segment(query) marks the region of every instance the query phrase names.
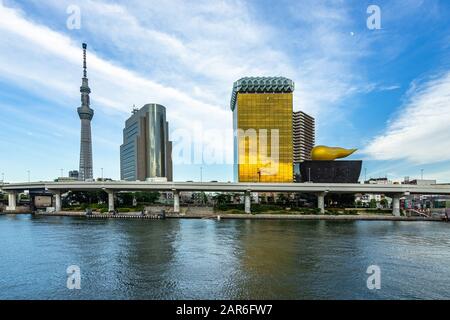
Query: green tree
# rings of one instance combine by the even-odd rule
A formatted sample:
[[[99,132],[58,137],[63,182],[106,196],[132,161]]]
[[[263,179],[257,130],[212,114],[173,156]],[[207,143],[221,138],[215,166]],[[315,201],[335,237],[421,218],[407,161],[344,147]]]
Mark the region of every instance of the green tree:
[[[280,193],[279,195],[278,193],[277,201],[278,203],[285,204],[287,203],[289,199],[286,194],[282,193]]]
[[[377,203],[375,199],[371,199],[369,205],[370,208],[375,208],[377,207]]]
[[[21,201],[25,201],[30,199],[29,195],[25,194],[20,194],[19,199]]]
[[[156,202],[160,197],[160,193],[158,192],[137,192],[135,193],[136,201],[139,203],[148,204],[152,204]]]
[[[125,206],[132,206],[133,204],[133,197],[134,197],[133,193],[129,192],[120,192],[118,193],[117,194],[117,200],[120,205]]]
[[[380,201],[380,205],[384,208],[387,208],[388,206],[388,201],[384,198]]]
[[[228,193],[220,193],[215,196],[216,203],[220,205],[225,204],[231,203],[232,195]]]
[[[200,203],[203,205],[207,203],[208,199],[206,194],[205,192],[201,192],[199,196]]]
[[[194,203],[201,204],[203,205],[207,203],[208,199],[206,193],[204,192],[194,192],[191,197],[191,199]]]
[[[71,191],[67,193],[67,195],[62,199],[63,201],[63,206],[66,206],[72,203],[78,203],[81,205],[86,205],[96,204],[100,202],[104,202],[103,203],[107,202],[107,193],[103,191],[92,191],[88,192],[84,191]]]

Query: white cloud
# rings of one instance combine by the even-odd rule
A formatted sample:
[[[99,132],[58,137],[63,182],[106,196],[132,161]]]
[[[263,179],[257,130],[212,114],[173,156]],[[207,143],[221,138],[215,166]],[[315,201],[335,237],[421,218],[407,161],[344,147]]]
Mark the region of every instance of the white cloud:
[[[378,89],[381,91],[390,91],[399,89],[402,87],[399,85],[388,85],[384,86],[380,86]]]
[[[194,92],[193,96],[202,101],[216,105],[225,110],[229,110],[228,104],[232,82],[241,77],[251,75],[284,75],[296,81],[295,106],[308,110],[320,118],[322,111],[336,108],[341,100],[362,90],[365,85],[357,61],[366,54],[367,41],[363,36],[351,37],[347,31],[356,24],[345,6],[313,1],[305,1],[297,5],[282,5],[287,19],[293,19],[294,27],[284,28],[267,22],[250,3],[238,0],[222,1],[203,1],[188,2],[179,0],[165,1],[129,1],[121,5],[89,0],[75,1],[82,9],[82,34],[90,35],[107,50],[113,50],[125,60],[130,67],[136,69],[161,83],[178,89],[183,92]],[[53,0],[39,6],[47,6],[56,12],[62,12],[72,1]],[[204,94],[198,95],[198,90]]]
[[[3,41],[0,45],[2,58],[0,64],[3,77],[7,77],[11,82],[31,89],[37,93],[47,97],[60,99],[78,96],[77,88],[80,82],[81,70],[81,48],[68,37],[43,26],[32,22],[26,19],[15,10],[1,6],[0,11],[0,29],[2,33],[9,41]],[[165,86],[99,57],[90,50],[88,54],[88,74],[93,92],[92,97],[93,107],[113,108],[119,111],[129,112],[131,103],[142,105],[148,102],[157,102],[166,105],[172,121],[181,126],[189,126],[189,120],[188,115],[197,119],[202,119],[206,122],[216,121],[215,126],[220,125],[228,114],[218,106],[206,103],[192,97],[188,94],[169,86]]]
[[[252,75],[284,75],[296,81],[295,109],[302,109],[318,117],[317,122],[336,121],[347,112],[334,112],[342,100],[365,89],[367,85],[358,65],[359,59],[366,54],[367,42],[358,34],[350,37],[349,30],[354,30],[354,22],[344,6],[331,6],[326,2],[307,1],[298,7],[286,8],[285,14],[291,13],[294,27],[279,27],[283,24],[271,24],[248,2],[238,0],[222,1],[129,1],[119,4],[103,1],[81,0],[32,1],[36,12],[32,12],[19,2],[12,2],[17,8],[13,9],[0,5],[0,30],[3,40],[0,44],[0,78],[39,96],[74,110],[79,103],[79,88],[81,73],[81,41],[88,41],[88,73],[92,94],[92,107],[114,115],[108,122],[121,123],[134,103],[138,106],[151,102],[161,103],[167,107],[171,129],[192,129],[194,123],[200,123],[205,130],[229,130],[231,126],[231,114],[229,104],[232,83],[240,77]],[[65,30],[66,9],[69,4],[78,4],[81,9],[81,31]],[[222,144],[225,154],[232,154],[232,144]],[[332,113],[333,117],[325,116]]]
[[[363,152],[374,159],[379,160],[388,160],[405,159],[414,163],[435,163],[450,160],[450,115],[450,72],[448,71],[440,76],[421,84],[413,83],[408,93],[408,97],[406,102],[388,123],[385,133],[378,135]]]

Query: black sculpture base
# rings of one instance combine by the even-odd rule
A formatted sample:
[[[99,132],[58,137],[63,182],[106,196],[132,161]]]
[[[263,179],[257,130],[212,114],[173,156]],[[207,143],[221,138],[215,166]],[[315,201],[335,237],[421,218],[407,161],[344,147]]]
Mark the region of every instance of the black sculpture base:
[[[340,161],[305,161],[295,165],[296,171],[296,182],[332,183],[358,183],[362,165],[362,160],[342,160]]]

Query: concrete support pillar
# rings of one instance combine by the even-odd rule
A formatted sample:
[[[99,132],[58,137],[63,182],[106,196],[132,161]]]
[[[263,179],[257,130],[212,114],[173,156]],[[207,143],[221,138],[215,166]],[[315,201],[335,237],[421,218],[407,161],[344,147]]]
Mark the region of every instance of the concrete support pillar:
[[[395,194],[392,198],[392,212],[394,216],[400,216],[400,199],[401,195]]]
[[[8,206],[6,208],[7,211],[15,211],[16,209],[16,199],[17,193],[13,191],[9,192],[8,193]]]
[[[62,209],[61,193],[62,192],[58,191],[54,193],[55,199],[55,210],[56,212],[60,212]]]
[[[180,202],[179,191],[175,190],[173,190],[173,195],[174,209],[174,213],[179,213],[180,211]]]
[[[248,192],[245,192],[244,199],[245,212],[246,214],[250,214],[251,212],[251,198],[250,191],[246,191]]]
[[[108,193],[108,211],[113,211],[115,210],[114,201],[114,193],[115,192],[107,190],[109,191],[105,191]]]
[[[323,214],[325,213],[325,192],[322,192],[317,194],[318,200],[318,208],[320,209],[320,213]]]

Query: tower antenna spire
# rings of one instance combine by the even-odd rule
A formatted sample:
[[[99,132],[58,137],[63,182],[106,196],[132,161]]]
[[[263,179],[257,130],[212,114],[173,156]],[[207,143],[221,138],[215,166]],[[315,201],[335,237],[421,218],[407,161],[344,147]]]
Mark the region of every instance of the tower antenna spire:
[[[87,69],[86,58],[86,54],[87,44],[85,43],[82,44],[83,50],[83,77],[86,78],[87,78]]]
[[[81,121],[81,131],[80,154],[79,180],[91,180],[93,177],[92,150],[91,127],[91,121],[94,115],[94,110],[90,108],[90,99],[89,95],[91,91],[88,84],[86,61],[86,55],[87,43],[82,43],[83,53],[83,74],[82,83],[80,88],[81,98],[81,106],[77,110],[79,116]]]

